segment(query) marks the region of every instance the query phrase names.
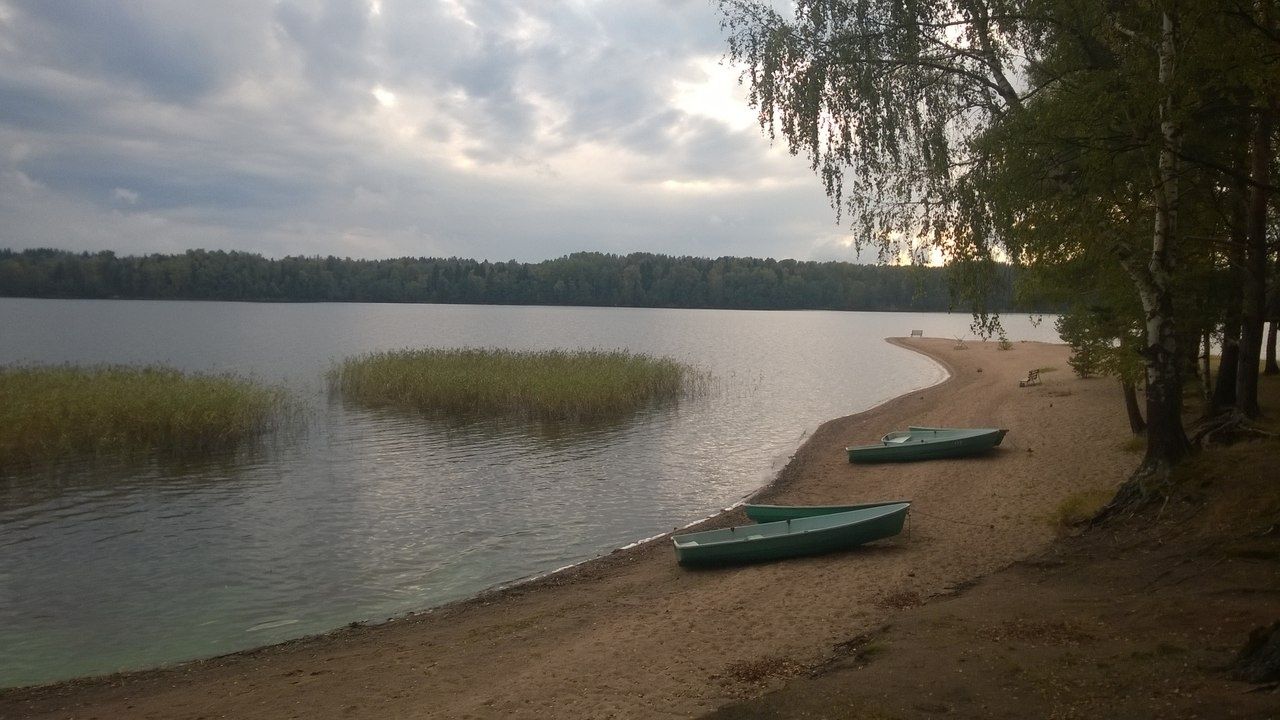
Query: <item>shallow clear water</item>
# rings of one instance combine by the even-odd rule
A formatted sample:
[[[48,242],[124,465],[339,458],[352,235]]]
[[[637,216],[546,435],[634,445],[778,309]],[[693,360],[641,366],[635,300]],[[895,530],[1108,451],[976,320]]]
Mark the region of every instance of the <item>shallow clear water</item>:
[[[219,654],[438,605],[504,582],[552,570],[706,516],[762,486],[816,425],[943,379],[944,372],[931,361],[881,341],[916,328],[942,338],[968,333],[968,315],[477,306],[87,301],[0,299],[0,362],[164,363],[191,370],[237,372],[287,386],[310,407],[307,427],[252,451],[191,465],[66,466],[34,476],[0,477],[0,686],[26,684]],[[709,394],[604,427],[558,427],[498,422],[447,425],[412,416],[351,410],[326,398],[321,375],[333,360],[371,349],[486,346],[521,349],[622,348],[678,358],[712,372]],[[1005,318],[1012,338],[1055,340],[1050,321],[1036,327],[1020,316]]]

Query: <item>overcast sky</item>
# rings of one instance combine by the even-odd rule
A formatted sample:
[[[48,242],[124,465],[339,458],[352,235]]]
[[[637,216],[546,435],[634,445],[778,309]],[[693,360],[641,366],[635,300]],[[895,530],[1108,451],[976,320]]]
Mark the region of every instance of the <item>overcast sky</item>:
[[[854,254],[807,163],[761,135],[733,68],[721,63],[725,45],[713,0],[643,0],[539,2],[534,0],[0,0],[0,246],[172,253],[195,247],[247,250],[274,256],[293,254],[375,257],[422,255],[538,260],[581,250],[853,260]]]

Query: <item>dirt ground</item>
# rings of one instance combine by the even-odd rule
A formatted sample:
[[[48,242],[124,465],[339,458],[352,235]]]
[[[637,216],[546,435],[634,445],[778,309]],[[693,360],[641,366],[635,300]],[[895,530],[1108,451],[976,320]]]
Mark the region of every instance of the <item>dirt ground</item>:
[[[780,718],[1137,718],[1280,718],[1280,690],[1275,683],[1256,685],[1234,679],[1229,668],[1251,630],[1280,620],[1280,496],[1276,468],[1280,442],[1270,441],[1205,453],[1191,470],[1195,481],[1170,505],[1086,531],[1051,546],[1047,551],[979,581],[974,587],[920,607],[905,608],[879,629],[848,641],[838,659],[762,698],[736,703],[706,716],[707,720],[760,720]]]
[[[696,716],[741,699],[754,698],[848,661],[859,642],[919,603],[947,596],[1016,561],[1042,556],[1055,538],[1058,512],[1077,497],[1104,494],[1135,464],[1118,387],[1109,380],[1079,380],[1068,371],[1064,346],[1020,342],[1007,351],[981,342],[956,350],[954,340],[914,339],[900,344],[936,358],[952,372],[946,383],[898,398],[873,410],[827,423],[810,438],[759,501],[785,503],[836,503],[897,498],[914,501],[907,529],[901,536],[851,551],[775,563],[702,571],[679,568],[667,538],[613,554],[556,575],[386,624],[355,628],[243,653],[161,669],[0,693],[0,718],[288,718],[545,718],[652,718]],[[1009,427],[1003,446],[986,456],[906,465],[852,466],[842,449],[910,424]],[[1057,613],[1032,610],[1023,619],[1030,631],[993,624],[988,636],[1033,635],[1057,621]],[[1005,580],[994,580],[937,607],[968,603]],[[1022,389],[1017,382],[1032,368],[1044,368],[1041,385]],[[714,518],[707,527],[744,522],[737,511]],[[917,676],[916,686],[943,690],[941,678]],[[1053,567],[1028,566],[1022,573],[1052,573]],[[1082,619],[1080,633],[1103,634]],[[891,649],[885,659],[906,655]]]

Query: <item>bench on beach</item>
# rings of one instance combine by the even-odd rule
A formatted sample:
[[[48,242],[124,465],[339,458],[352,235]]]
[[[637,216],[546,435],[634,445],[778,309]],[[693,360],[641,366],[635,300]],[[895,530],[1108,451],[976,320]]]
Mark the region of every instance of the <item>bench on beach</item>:
[[[918,329],[913,329],[910,333],[910,337],[923,337],[923,331]]]
[[[1038,385],[1040,381],[1039,377],[1040,373],[1040,369],[1033,369],[1028,371],[1026,379],[1019,381],[1019,387],[1025,387],[1034,385]]]

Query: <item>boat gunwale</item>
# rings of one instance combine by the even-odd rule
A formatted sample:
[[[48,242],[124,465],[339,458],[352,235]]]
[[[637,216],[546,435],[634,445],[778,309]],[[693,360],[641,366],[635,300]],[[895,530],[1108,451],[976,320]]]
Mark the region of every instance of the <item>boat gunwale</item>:
[[[845,451],[849,453],[856,451],[871,450],[885,448],[897,448],[913,445],[909,440],[914,432],[935,432],[935,438],[921,438],[918,443],[923,444],[961,440],[969,440],[992,435],[996,436],[996,445],[1000,444],[1004,437],[1008,433],[1008,429],[995,427],[981,428],[940,428],[913,426],[909,426],[908,430],[901,430],[893,431],[882,436],[879,444],[871,444],[845,447]],[[909,438],[905,441],[895,442],[889,441],[892,436]],[[958,433],[954,436],[936,437],[939,432]]]
[[[911,503],[911,498],[895,498],[894,499],[857,503],[849,503],[837,505],[780,505],[747,503],[742,506],[748,518],[756,523],[761,523],[834,514],[848,511],[869,509],[902,503]]]
[[[781,520],[751,525],[736,525],[729,528],[720,528],[681,535],[673,535],[672,540],[676,549],[709,548],[729,544],[742,544],[766,540],[798,536],[814,532],[841,529],[864,522],[881,519],[899,513],[904,513],[910,510],[910,500],[880,506],[846,511],[790,520]],[[867,517],[853,521],[812,528],[769,535],[734,537],[708,542],[700,542],[696,541],[681,543],[680,538],[689,538],[702,533],[712,533],[741,528],[759,528],[763,526],[790,525],[801,520],[816,520],[829,519],[839,515],[858,513],[869,513]],[[870,514],[882,510],[879,514]]]
[[[825,514],[833,514],[841,512],[874,508],[903,503],[910,504],[910,500],[897,499],[893,500],[879,501],[833,505],[785,505],[745,503],[742,508],[781,509],[803,508],[820,511],[826,509],[832,509]],[[847,510],[834,510],[837,508],[847,508]]]

